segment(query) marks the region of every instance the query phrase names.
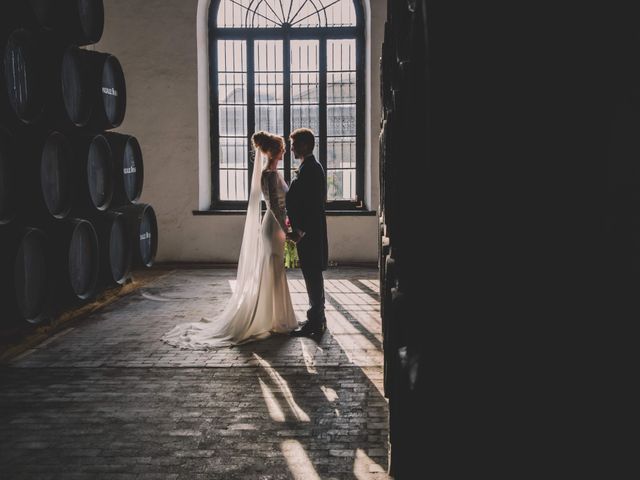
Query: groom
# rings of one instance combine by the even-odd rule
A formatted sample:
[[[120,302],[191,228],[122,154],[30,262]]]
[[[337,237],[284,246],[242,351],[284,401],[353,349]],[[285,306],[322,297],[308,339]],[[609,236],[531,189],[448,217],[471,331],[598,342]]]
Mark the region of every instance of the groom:
[[[316,140],[311,129],[301,128],[293,131],[290,135],[292,154],[301,161],[296,178],[292,181],[286,196],[286,206],[292,230],[286,237],[296,243],[301,267],[309,299],[310,308],[307,312],[308,323],[290,333],[294,336],[321,337],[326,328],[324,280],[322,272],[327,269],[328,257],[327,229],[325,211],[326,194],[327,190],[324,169],[312,154]]]

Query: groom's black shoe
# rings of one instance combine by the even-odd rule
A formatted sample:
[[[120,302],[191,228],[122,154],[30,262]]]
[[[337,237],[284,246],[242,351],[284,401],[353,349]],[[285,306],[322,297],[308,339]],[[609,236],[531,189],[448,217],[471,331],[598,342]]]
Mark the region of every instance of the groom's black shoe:
[[[309,321],[299,328],[291,332],[291,336],[298,337],[303,337],[318,338],[322,336],[326,329],[326,320],[322,319],[324,320],[318,321]]]

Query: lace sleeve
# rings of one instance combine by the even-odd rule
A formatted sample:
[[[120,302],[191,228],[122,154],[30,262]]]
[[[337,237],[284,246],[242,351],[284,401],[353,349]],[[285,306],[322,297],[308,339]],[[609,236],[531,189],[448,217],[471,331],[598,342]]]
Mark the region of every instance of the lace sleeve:
[[[277,171],[264,171],[262,178],[262,182],[263,190],[268,207],[273,213],[276,219],[280,225],[283,231],[287,232],[286,223],[286,213],[284,193],[278,184],[279,180]]]

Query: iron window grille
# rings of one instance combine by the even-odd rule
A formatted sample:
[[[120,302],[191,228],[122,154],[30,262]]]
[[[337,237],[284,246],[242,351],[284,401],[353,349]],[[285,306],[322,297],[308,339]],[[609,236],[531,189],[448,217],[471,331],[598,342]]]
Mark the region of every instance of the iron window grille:
[[[288,146],[279,168],[288,184],[300,163],[290,154],[288,138],[293,128],[310,127],[316,134],[315,156],[325,168],[328,190],[327,210],[363,209],[364,183],[364,30],[362,5],[356,0],[220,0],[212,3],[209,13],[212,188],[212,209],[245,209],[254,161],[249,141],[254,132],[264,130],[284,136]]]

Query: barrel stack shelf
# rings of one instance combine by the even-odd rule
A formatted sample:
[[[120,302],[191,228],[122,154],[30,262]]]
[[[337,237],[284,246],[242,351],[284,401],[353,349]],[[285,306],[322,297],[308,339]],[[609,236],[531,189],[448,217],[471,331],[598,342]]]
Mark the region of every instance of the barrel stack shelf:
[[[411,0],[389,0],[380,67],[382,116],[380,126],[380,170],[379,244],[380,288],[384,359],[384,392],[389,401],[390,443],[390,473],[397,479],[415,478],[415,474],[423,468],[424,454],[424,443],[416,440],[425,413],[426,389],[425,371],[426,357],[424,350],[426,342],[425,324],[432,319],[423,317],[424,307],[429,301],[429,289],[425,288],[425,275],[429,274],[425,268],[427,250],[422,232],[416,233],[416,222],[422,222],[415,209],[424,207],[416,201],[416,193],[430,187],[431,177],[417,176],[415,166],[408,162],[415,161],[429,164],[429,102],[430,88],[428,64],[426,2]]]
[[[0,9],[0,332],[21,332],[51,321],[65,311],[91,300],[107,289],[120,287],[131,280],[133,270],[153,266],[158,244],[157,220],[152,205],[140,203],[144,174],[142,150],[135,136],[112,131],[122,124],[126,110],[126,85],[122,66],[115,55],[94,50],[94,44],[101,39],[104,27],[104,6],[102,0],[4,0]]]

